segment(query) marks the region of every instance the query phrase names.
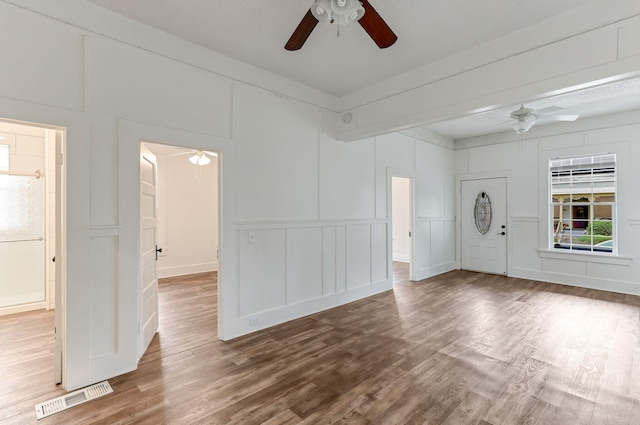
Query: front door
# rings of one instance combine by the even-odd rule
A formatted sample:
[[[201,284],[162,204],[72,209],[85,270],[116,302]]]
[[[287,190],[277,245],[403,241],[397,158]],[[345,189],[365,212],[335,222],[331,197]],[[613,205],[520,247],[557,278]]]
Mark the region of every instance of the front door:
[[[506,178],[497,178],[493,179],[473,180],[461,181],[461,269],[497,274],[507,274],[506,199]]]
[[[156,244],[157,200],[157,168],[155,155],[145,146],[141,143],[140,154],[140,182],[141,232],[140,236],[141,286],[140,292],[141,308],[139,345],[138,357],[140,358],[150,343],[158,329],[158,283],[156,270],[157,248]]]

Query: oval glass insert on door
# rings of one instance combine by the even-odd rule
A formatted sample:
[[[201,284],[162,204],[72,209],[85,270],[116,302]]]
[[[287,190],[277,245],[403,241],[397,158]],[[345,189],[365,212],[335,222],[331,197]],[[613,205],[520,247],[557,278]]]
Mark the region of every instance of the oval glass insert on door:
[[[474,222],[476,227],[478,231],[481,235],[485,235],[490,229],[492,216],[491,215],[491,203],[490,199],[488,195],[484,190],[477,195],[474,206]]]

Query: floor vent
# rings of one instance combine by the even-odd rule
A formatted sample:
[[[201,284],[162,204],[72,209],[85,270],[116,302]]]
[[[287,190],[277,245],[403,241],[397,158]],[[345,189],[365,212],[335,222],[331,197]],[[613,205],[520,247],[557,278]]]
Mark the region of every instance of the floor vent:
[[[103,382],[72,392],[60,397],[36,405],[35,407],[37,420],[39,420],[75,406],[113,392],[113,390],[107,381],[103,381]]]

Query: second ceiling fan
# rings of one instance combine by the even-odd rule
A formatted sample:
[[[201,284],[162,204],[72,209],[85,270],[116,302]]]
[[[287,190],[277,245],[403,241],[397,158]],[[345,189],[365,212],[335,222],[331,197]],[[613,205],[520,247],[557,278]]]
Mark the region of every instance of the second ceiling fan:
[[[394,44],[397,39],[396,35],[367,0],[314,0],[313,4],[300,23],[286,44],[285,49],[290,51],[299,50],[304,44],[317,24],[321,22],[332,24],[343,25],[358,21],[363,28],[380,48],[386,48]]]

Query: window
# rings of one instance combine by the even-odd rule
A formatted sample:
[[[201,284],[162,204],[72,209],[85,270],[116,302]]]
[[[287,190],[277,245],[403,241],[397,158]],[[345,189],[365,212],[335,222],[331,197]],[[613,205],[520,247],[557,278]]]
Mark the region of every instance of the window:
[[[612,253],[616,252],[615,220],[616,212],[616,154],[607,153],[597,155],[551,159],[549,164],[551,188],[550,194],[551,238],[553,249],[585,252]]]
[[[9,169],[9,153],[10,155],[9,145],[0,144],[0,171],[8,171]]]

